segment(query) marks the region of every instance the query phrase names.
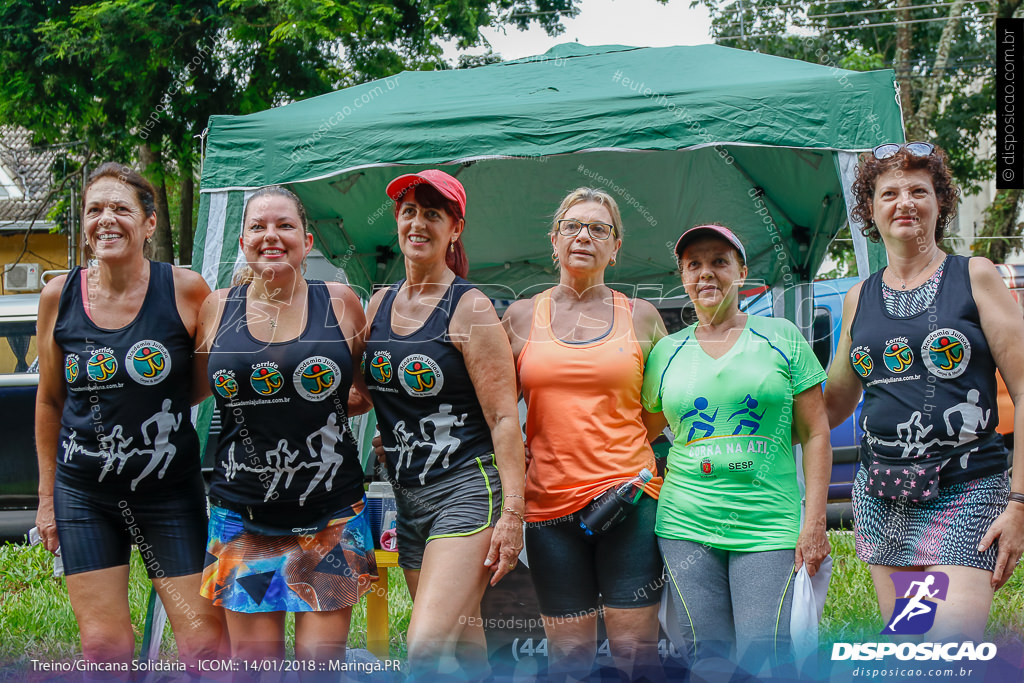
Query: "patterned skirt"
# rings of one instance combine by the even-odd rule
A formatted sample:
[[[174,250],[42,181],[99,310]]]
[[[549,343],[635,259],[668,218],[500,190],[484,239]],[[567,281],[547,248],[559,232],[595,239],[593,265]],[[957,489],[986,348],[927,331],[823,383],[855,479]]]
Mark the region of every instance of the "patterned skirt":
[[[990,571],[994,569],[998,549],[996,543],[983,553],[977,552],[977,546],[993,521],[1007,507],[1009,482],[1006,472],[939,489],[939,494],[935,499],[920,503],[880,499],[864,492],[867,475],[866,468],[860,468],[853,485],[853,508],[855,524],[855,544],[858,558],[869,564],[894,567],[911,567],[941,565],[974,567]]]
[[[218,507],[211,507],[206,564],[203,574],[201,594],[228,610],[245,613],[284,611],[292,612],[331,611],[353,606],[378,577],[369,524],[363,512],[365,503],[361,502],[338,512],[325,529],[313,535],[273,536],[245,532],[240,514]]]

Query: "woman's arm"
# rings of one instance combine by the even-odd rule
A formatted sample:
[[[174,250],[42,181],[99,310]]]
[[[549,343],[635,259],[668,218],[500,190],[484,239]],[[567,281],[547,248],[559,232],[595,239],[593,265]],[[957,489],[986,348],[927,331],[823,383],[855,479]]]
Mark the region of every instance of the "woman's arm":
[[[331,282],[327,284],[334,312],[342,333],[349,346],[352,360],[352,384],[348,397],[347,413],[350,418],[368,412],[372,407],[372,403],[361,368],[361,361],[365,346],[365,335],[367,331],[366,319],[359,299],[351,288],[343,284]]]
[[[828,372],[828,377],[824,391],[824,408],[827,414],[829,428],[836,427],[853,414],[860,399],[862,391],[862,386],[859,378],[850,365],[849,359],[851,348],[851,325],[857,309],[862,282],[853,286],[847,293],[844,300],[841,331],[835,354]]]
[[[970,259],[969,270],[974,299],[978,309],[982,329],[996,365],[1002,375],[1015,408],[1014,433],[1024,434],[1024,352],[1019,345],[1024,337],[1024,317],[992,263],[987,259],[975,257]],[[1012,574],[1024,551],[1024,503],[1010,501],[1004,511],[992,523],[979,545],[979,551],[985,551],[998,539],[998,554],[991,582],[994,589],[1002,587]],[[1010,485],[1011,492],[1024,493],[1024,444],[1015,438],[1013,458],[1013,473]]]
[[[220,289],[209,294],[202,303],[196,320],[195,339],[195,351],[193,361],[192,388],[191,400],[193,405],[197,404],[211,395],[209,380],[207,375],[209,358],[229,289]]]
[[[504,498],[502,514],[492,535],[490,550],[484,563],[494,572],[490,584],[494,585],[513,568],[522,545],[522,517],[525,507],[523,492],[525,484],[525,456],[517,405],[516,377],[510,343],[488,299],[475,288],[463,296],[453,316],[450,328],[455,344],[463,354],[468,372],[485,418],[490,428]]]
[[[795,552],[795,569],[806,563],[809,576],[814,576],[823,560],[831,551],[826,531],[826,509],[832,462],[829,425],[826,418],[824,401],[821,386],[815,385],[794,396],[794,430],[802,447],[805,484],[805,498],[804,521],[799,535]]]
[[[195,345],[200,313],[203,305],[210,294],[209,287],[201,275],[185,268],[174,267],[172,271],[173,277],[175,302],[179,316]],[[202,375],[197,375],[193,365],[192,382],[190,397],[193,406],[209,395],[208,383],[205,377],[205,364]],[[193,353],[193,364],[199,359]],[[196,382],[200,382],[200,386],[196,386]]]
[[[645,365],[651,352],[657,342],[667,335],[667,330],[660,314],[654,305],[643,299],[635,299],[633,309],[633,321],[634,329],[641,347]],[[668,424],[663,412],[652,413],[643,408],[641,418],[646,428],[648,441],[652,442],[659,437]]]
[[[57,452],[63,407],[66,396],[66,388],[63,380],[62,353],[53,336],[58,311],[60,295],[67,277],[63,275],[54,279],[46,285],[40,297],[37,325],[37,342],[39,362],[39,382],[36,395],[35,414],[35,435],[39,472],[38,505],[36,524],[45,547],[51,552],[56,552],[59,545],[54,517],[53,499]]]
[[[660,339],[668,334],[662,318],[655,306],[644,299],[633,299],[632,319],[635,333],[640,344],[644,360],[646,361],[651,351]]]

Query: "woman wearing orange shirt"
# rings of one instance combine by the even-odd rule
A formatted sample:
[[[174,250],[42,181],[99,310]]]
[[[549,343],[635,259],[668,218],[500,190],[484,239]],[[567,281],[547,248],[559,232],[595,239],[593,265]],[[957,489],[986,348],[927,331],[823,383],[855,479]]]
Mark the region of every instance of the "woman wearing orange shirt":
[[[652,347],[666,332],[659,314],[650,302],[629,299],[604,284],[606,267],[613,265],[622,243],[621,217],[615,201],[603,191],[579,187],[561,202],[550,233],[554,259],[560,270],[560,284],[530,299],[510,305],[503,322],[511,341],[527,411],[526,547],[548,639],[551,674],[584,680],[589,674],[596,651],[599,595],[615,665],[636,680],[642,673],[654,677],[659,665],[656,649],[662,566],[653,530],[660,477],[646,484],[644,497],[626,520],[600,536],[587,537],[579,525],[579,511],[600,494],[636,476],[642,468],[656,471],[640,401],[644,363]]]

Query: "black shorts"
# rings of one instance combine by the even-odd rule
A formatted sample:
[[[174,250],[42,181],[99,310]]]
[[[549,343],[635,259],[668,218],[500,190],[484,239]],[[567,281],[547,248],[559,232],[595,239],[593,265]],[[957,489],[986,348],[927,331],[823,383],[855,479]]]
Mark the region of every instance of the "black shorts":
[[[661,598],[663,565],[654,531],[657,501],[645,494],[636,508],[622,523],[598,537],[587,537],[579,526],[578,513],[554,520],[527,523],[525,538],[529,567],[539,602],[541,614],[551,617],[581,616],[597,610],[599,596],[604,607],[624,609],[650,606],[659,603]]]
[[[65,571],[68,575],[129,564],[131,545],[137,545],[150,578],[185,576],[203,571],[207,533],[206,499],[202,479],[197,476],[187,482],[170,487],[163,496],[150,491],[143,495],[110,493],[106,495],[83,491],[73,486],[56,481],[54,489],[55,518]]]

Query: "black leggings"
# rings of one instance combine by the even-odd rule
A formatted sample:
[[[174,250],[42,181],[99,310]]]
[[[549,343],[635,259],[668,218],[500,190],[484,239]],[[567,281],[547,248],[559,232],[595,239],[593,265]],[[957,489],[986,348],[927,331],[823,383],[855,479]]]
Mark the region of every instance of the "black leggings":
[[[605,607],[625,609],[650,606],[660,602],[663,566],[654,531],[657,501],[645,494],[627,519],[601,536],[588,538],[580,527],[577,514],[549,521],[528,523],[525,536],[530,571],[543,615],[553,617],[577,616],[597,610],[599,595]]]

